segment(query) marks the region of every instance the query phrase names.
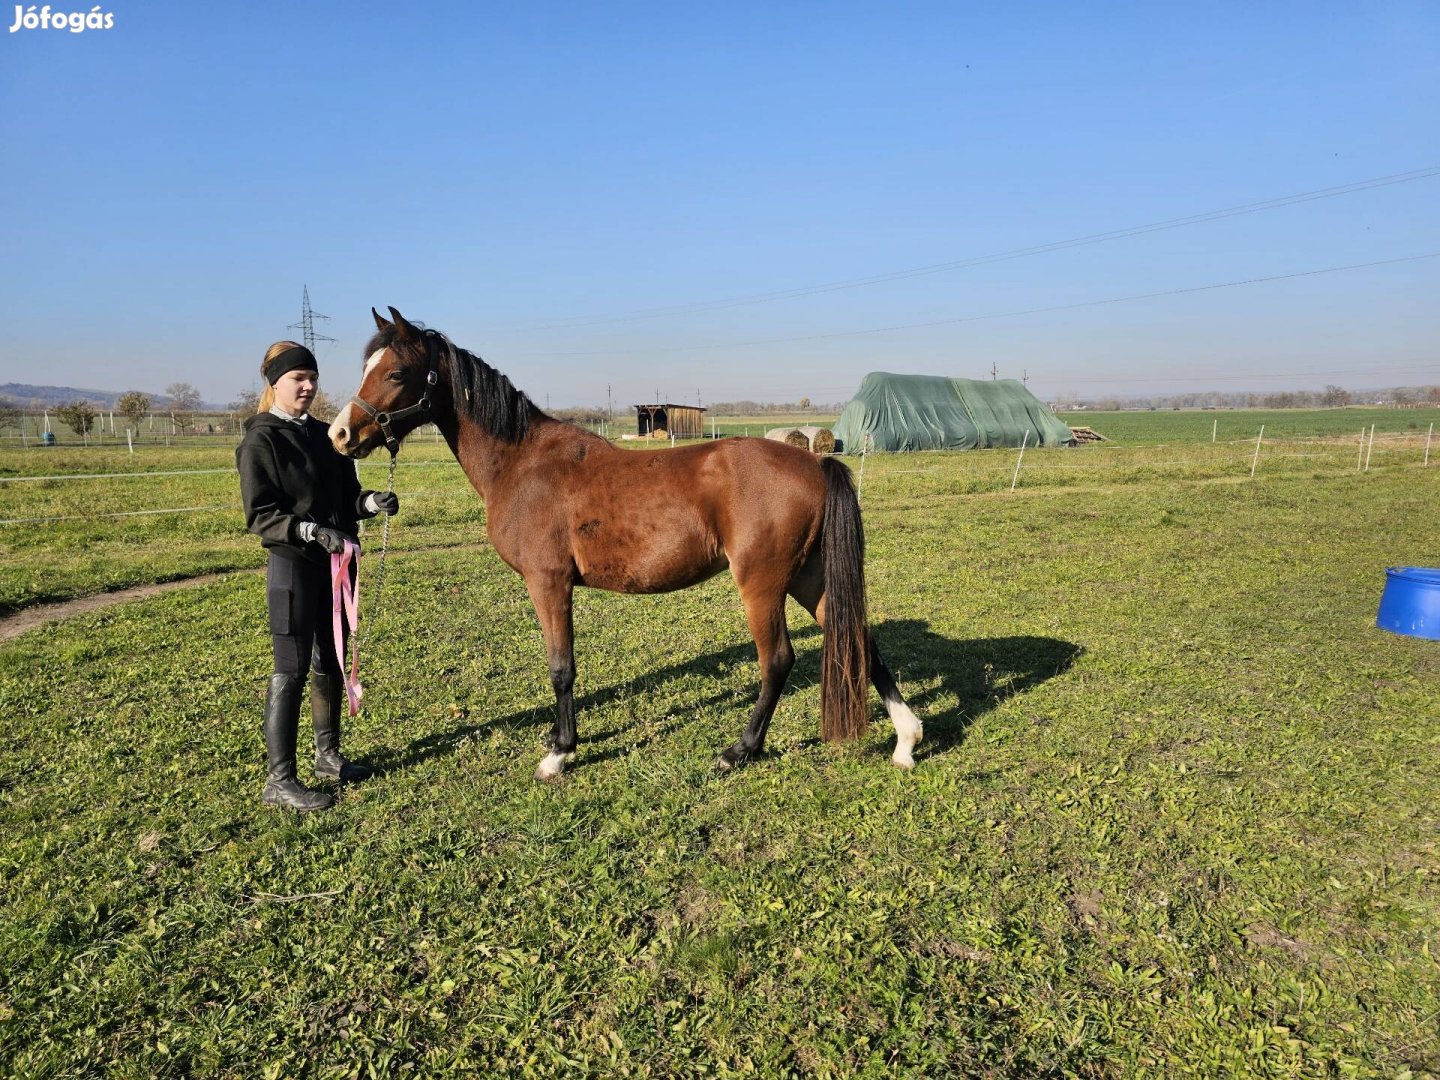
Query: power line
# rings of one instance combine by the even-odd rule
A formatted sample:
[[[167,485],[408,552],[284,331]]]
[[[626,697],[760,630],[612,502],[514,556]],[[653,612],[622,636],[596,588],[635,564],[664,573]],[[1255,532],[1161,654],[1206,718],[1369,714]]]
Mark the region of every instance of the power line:
[[[819,334],[738,342],[616,350],[522,353],[517,355],[550,357],[632,355],[651,353],[667,353],[722,349],[733,349],[850,337],[1071,310],[1259,284],[1418,261],[1440,257],[1440,251],[1418,255],[1284,274],[1274,275],[1081,302],[906,324],[901,324]]]
[[[1050,372],[1030,373],[1030,378],[1051,383],[1062,382],[1067,386],[1085,383],[1153,383],[1259,380],[1283,378],[1313,378],[1337,376],[1356,376],[1390,379],[1397,375],[1419,374],[1440,376],[1440,362],[1411,366],[1409,360],[1402,367],[1357,368],[1279,372],[1249,372],[1233,375],[1216,375],[1207,372],[1181,376],[1154,376],[1123,373],[1076,377],[1067,372],[1059,373]],[[854,393],[854,383],[817,386],[812,383],[802,386],[769,386],[763,392],[782,395],[804,393],[830,395],[848,395]]]
[[[753,294],[712,301],[640,310],[609,316],[578,316],[530,327],[534,330],[578,328],[608,323],[630,321],[771,302],[857,288],[995,263],[1266,211],[1323,199],[1440,176],[1440,165],[1280,197],[1182,217],[959,260],[923,266],[866,277],[785,290]]]
[[[1186,376],[1172,376],[1120,375],[1074,379],[1067,375],[1044,376],[1048,379],[1085,383],[1102,382],[1154,383],[1181,382],[1228,381],[1282,378],[1302,378],[1349,375],[1370,375],[1390,377],[1399,374],[1417,374],[1440,373],[1440,364],[1414,368],[1351,369],[1322,371],[1308,370],[1304,371],[1226,375],[1199,374]]]

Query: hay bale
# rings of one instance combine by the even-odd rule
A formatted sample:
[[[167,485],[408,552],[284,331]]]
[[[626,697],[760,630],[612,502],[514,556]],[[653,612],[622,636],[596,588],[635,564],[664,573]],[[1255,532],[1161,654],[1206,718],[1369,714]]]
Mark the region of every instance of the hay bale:
[[[783,442],[794,447],[809,450],[809,439],[797,428],[784,427],[772,429],[766,432],[765,438]]]
[[[815,426],[805,426],[797,429],[806,437],[809,449],[815,454],[830,454],[835,452],[835,439],[832,432],[827,429]]]

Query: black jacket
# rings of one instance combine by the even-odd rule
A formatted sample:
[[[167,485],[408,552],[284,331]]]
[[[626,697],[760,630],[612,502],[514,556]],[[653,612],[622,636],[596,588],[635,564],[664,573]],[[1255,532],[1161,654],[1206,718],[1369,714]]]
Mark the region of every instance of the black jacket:
[[[254,415],[244,423],[244,434],[236,453],[247,529],[261,537],[263,546],[293,556],[323,563],[329,557],[318,544],[301,541],[296,527],[305,520],[355,536],[359,519],[375,516],[363,507],[371,491],[360,488],[354,462],[336,451],[328,438],[327,425],[307,415],[303,426],[267,412]]]

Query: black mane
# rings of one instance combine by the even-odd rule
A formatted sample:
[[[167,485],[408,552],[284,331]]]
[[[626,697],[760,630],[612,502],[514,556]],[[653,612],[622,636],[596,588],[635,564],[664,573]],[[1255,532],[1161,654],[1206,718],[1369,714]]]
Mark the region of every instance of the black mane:
[[[543,415],[526,394],[516,388],[508,378],[468,351],[457,347],[441,332],[424,328],[422,324],[413,324],[421,331],[427,352],[434,349],[437,368],[448,382],[457,413],[463,413],[490,435],[507,442],[518,443],[524,439],[533,420]],[[379,349],[395,346],[398,334],[392,325],[373,336],[365,347],[363,355],[367,358]],[[428,363],[428,355],[417,358],[423,363]]]

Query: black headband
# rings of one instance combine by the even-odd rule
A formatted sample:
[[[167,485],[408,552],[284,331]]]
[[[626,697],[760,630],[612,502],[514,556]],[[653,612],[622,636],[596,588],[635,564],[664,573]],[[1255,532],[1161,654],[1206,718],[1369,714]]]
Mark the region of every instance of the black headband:
[[[309,370],[318,371],[318,364],[312,352],[304,346],[295,345],[265,363],[264,368],[264,376],[272,387],[285,374],[294,370]]]

